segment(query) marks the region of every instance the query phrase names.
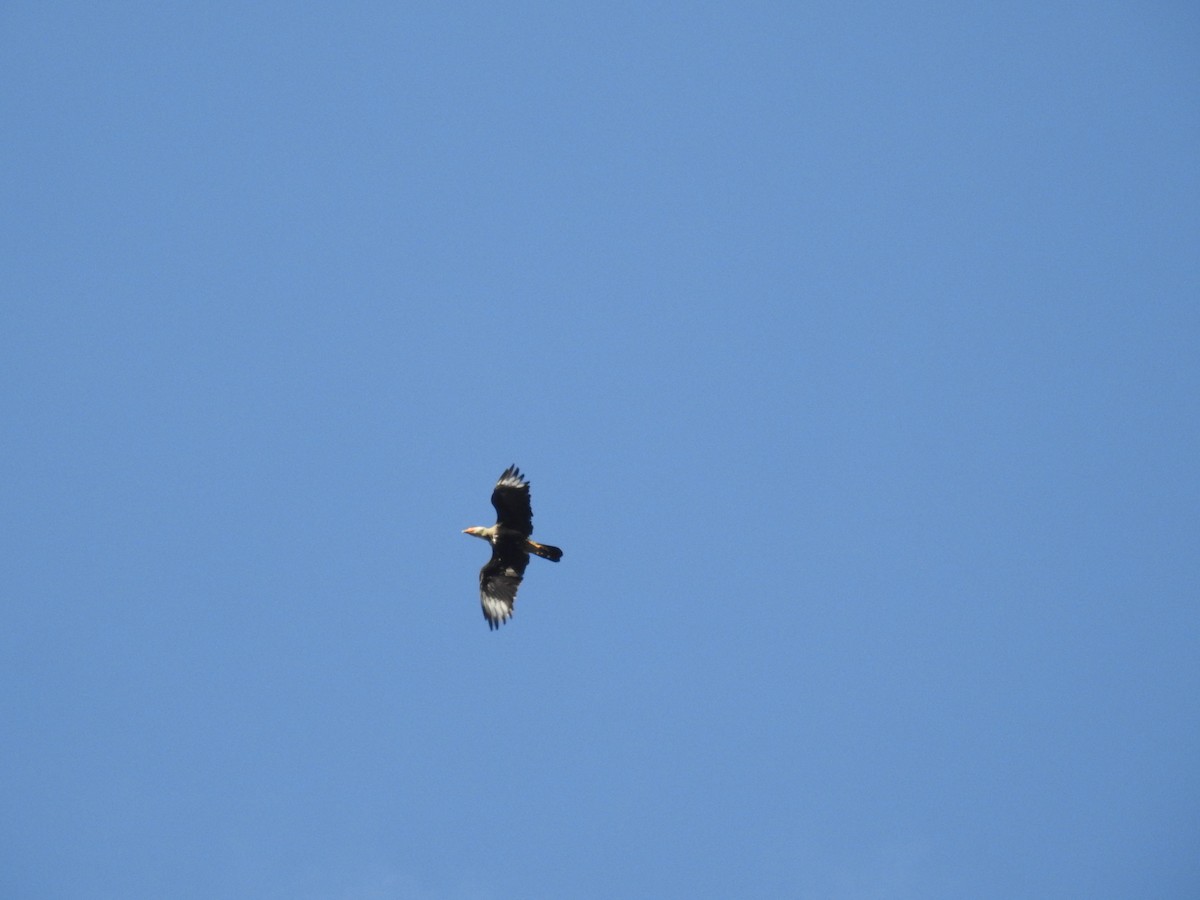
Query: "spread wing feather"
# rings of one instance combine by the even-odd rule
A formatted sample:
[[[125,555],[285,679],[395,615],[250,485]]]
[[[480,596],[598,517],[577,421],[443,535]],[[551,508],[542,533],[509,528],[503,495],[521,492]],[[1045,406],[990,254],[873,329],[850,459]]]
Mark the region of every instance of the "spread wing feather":
[[[480,591],[483,613],[491,629],[496,629],[513,615],[517,591],[529,561],[529,554],[515,546],[502,543],[494,547],[492,557],[480,571]]]
[[[524,479],[517,467],[513,464],[503,472],[494,489],[491,501],[496,510],[498,524],[528,537],[533,532],[529,485]]]

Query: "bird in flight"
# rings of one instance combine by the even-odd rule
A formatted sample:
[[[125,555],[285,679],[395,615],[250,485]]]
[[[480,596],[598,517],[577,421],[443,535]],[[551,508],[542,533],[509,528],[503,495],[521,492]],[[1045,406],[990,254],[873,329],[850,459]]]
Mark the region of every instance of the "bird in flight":
[[[491,558],[480,571],[480,590],[483,613],[490,629],[495,630],[513,615],[516,594],[529,561],[531,553],[554,562],[560,561],[563,551],[556,547],[538,543],[529,538],[533,531],[529,484],[514,464],[502,473],[492,493],[491,501],[497,512],[497,523],[489,527],[477,526],[464,529],[463,533],[487,540],[492,548]]]

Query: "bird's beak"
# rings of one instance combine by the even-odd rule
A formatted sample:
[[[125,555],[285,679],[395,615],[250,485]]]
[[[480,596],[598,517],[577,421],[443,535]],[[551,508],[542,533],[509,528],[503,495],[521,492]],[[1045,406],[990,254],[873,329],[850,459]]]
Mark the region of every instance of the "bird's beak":
[[[462,533],[468,534],[472,534],[474,530],[474,528],[472,527],[470,528],[463,529]]]

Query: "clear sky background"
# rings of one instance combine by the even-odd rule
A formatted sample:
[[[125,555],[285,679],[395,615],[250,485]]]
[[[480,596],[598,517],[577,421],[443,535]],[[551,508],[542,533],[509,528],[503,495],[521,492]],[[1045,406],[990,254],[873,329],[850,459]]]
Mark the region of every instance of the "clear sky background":
[[[0,9],[0,387],[0,590],[0,896],[16,898],[830,898],[1197,897],[1200,885],[1200,14],[1193,3],[347,3],[7,3]],[[477,574],[488,550],[460,529],[492,522],[491,484],[513,461],[532,479],[537,536],[566,549],[559,566],[533,559],[512,622],[492,634],[478,609]]]

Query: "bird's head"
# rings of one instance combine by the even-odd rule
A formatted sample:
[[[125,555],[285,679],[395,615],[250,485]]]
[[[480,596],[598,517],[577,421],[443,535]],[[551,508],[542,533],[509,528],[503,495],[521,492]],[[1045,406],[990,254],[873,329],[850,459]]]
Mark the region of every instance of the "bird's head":
[[[477,537],[486,539],[486,535],[483,533],[485,529],[479,526],[465,528],[462,533]]]

